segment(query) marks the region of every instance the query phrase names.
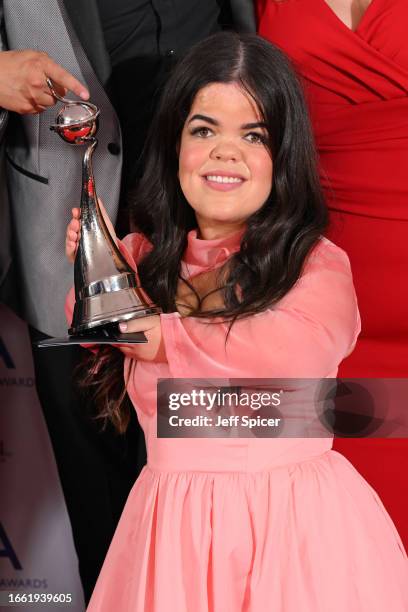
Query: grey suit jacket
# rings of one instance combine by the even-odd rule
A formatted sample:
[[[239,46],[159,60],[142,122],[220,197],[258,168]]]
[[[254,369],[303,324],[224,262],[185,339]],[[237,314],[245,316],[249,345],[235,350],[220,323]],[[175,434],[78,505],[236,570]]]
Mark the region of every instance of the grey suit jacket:
[[[24,299],[22,316],[36,328],[51,335],[65,335],[67,326],[64,315],[65,296],[73,281],[73,270],[64,257],[65,228],[69,221],[71,208],[79,204],[81,185],[81,162],[84,151],[82,147],[69,146],[48,129],[57,114],[54,107],[38,115],[15,117],[7,132],[7,167],[9,194],[13,221],[13,244],[20,272],[21,293]],[[103,200],[111,219],[116,220],[120,188],[122,153],[112,154],[107,150],[110,143],[122,144],[118,119],[104,89],[110,73],[110,61],[105,46],[97,8],[96,0],[0,0],[0,12],[3,28],[3,49],[35,49],[45,51],[57,62],[88,86],[92,100],[101,110],[101,125],[98,135],[99,144],[94,156],[94,171],[98,194]],[[255,24],[252,0],[232,0],[231,5],[235,13],[239,17],[241,30],[255,31]]]
[[[0,108],[0,292],[11,264],[11,251],[10,240],[11,242],[10,229],[9,210],[8,195],[6,183],[6,176],[4,142],[4,135],[7,123],[8,113]],[[0,33],[0,52],[4,47],[4,35]],[[0,3],[0,25],[2,22],[2,18],[3,8]]]

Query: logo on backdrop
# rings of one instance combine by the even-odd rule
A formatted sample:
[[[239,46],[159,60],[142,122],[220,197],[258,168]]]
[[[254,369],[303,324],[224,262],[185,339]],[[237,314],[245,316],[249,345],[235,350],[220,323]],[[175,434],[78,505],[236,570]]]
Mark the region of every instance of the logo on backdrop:
[[[9,577],[0,576],[0,591],[6,589],[16,589],[20,588],[39,589],[48,589],[48,583],[46,578],[29,578],[18,574],[18,577],[15,576]],[[23,568],[16,551],[2,523],[0,523],[0,563],[3,558],[10,565],[10,569],[15,571],[17,570],[21,572]]]
[[[16,376],[7,375],[5,376],[0,376],[0,387],[9,388],[13,387],[26,388],[31,388],[35,386],[35,379],[31,376]],[[16,366],[11,354],[1,336],[0,337],[0,372],[4,366],[8,370],[16,370]]]
[[[15,369],[15,365],[11,356],[1,336],[0,337],[0,357],[2,360],[4,364],[7,369]]]
[[[10,562],[15,570],[22,570],[23,568],[20,562],[9,538],[2,524],[0,522],[0,558],[8,558]]]

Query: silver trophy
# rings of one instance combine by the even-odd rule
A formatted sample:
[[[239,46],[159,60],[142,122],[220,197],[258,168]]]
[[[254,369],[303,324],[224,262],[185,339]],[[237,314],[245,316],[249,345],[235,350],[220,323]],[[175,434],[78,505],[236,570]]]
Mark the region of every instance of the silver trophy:
[[[160,309],[155,305],[147,303],[140,289],[136,275],[119,250],[105,223],[98,203],[92,166],[92,157],[98,142],[95,136],[98,127],[97,122],[100,111],[96,106],[88,102],[69,100],[58,95],[51,80],[47,78],[47,83],[54,97],[63,104],[56,117],[55,123],[51,127],[63,140],[71,145],[87,145],[82,164],[81,227],[79,243],[74,265],[75,303],[72,325],[68,332],[68,337],[49,339],[40,342],[39,346],[50,346],[88,342],[97,344],[138,343],[147,341],[143,333],[121,334],[118,328],[119,322],[160,313]]]

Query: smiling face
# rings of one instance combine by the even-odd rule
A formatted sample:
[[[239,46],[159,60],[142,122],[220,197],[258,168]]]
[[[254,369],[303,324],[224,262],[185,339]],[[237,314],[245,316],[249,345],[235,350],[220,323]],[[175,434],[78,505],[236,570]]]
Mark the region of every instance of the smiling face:
[[[258,109],[253,99],[236,83],[212,83],[199,91],[194,100],[181,135],[179,155],[179,179],[182,190],[187,200],[195,212],[201,238],[210,239],[222,237],[245,227],[246,220],[264,204],[271,191],[273,166],[270,152],[267,146],[268,134]]]

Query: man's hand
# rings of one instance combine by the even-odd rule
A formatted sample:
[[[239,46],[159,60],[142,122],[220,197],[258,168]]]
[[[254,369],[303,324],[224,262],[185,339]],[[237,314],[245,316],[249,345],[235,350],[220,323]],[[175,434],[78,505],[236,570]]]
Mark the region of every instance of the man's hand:
[[[56,91],[63,96],[70,90],[86,101],[89,97],[89,92],[77,79],[50,58],[46,53],[33,50],[0,51],[0,107],[22,114],[37,114],[56,103],[46,83],[46,76],[53,81]]]
[[[122,333],[130,333],[143,331],[149,343],[145,344],[119,345],[117,346],[125,356],[141,361],[156,362],[167,362],[167,360],[163,338],[162,337],[161,322],[159,314],[150,316],[133,319],[127,322],[123,322],[119,324],[119,328]]]

